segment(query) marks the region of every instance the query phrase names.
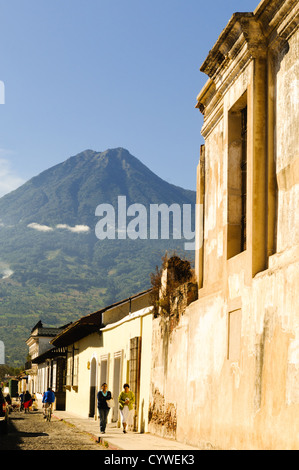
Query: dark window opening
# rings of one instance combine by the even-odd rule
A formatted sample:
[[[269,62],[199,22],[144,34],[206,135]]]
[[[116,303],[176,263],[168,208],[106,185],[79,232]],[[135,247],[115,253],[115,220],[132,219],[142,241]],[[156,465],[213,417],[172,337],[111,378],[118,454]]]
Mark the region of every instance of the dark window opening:
[[[247,106],[241,112],[241,136],[242,146],[241,169],[241,251],[246,250],[246,220],[247,186]]]
[[[227,223],[228,227],[227,232],[227,257],[228,259],[246,250],[247,232],[247,132],[247,95],[245,93],[228,112],[228,206]]]

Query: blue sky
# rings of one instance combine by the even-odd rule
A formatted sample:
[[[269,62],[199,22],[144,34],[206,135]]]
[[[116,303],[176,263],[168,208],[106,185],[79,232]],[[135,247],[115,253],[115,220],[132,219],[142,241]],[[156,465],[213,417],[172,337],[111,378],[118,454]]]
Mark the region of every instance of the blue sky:
[[[208,78],[198,70],[234,11],[254,11],[258,4],[257,0],[216,0],[212,2],[197,0],[0,0],[0,80],[5,85],[5,104],[0,104],[0,197],[42,171],[86,149],[103,151],[109,148],[124,147],[162,178],[184,188],[195,189],[197,165],[200,145],[203,141],[201,136],[202,116],[195,107],[197,95]]]

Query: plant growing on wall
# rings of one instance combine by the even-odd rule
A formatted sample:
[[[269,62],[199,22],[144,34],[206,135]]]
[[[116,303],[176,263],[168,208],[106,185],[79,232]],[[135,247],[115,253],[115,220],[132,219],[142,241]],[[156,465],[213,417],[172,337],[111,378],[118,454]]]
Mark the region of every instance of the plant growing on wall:
[[[153,312],[155,317],[160,316],[168,317],[174,313],[175,305],[178,310],[179,304],[183,301],[184,295],[186,298],[186,305],[196,298],[197,290],[194,272],[189,261],[181,259],[179,256],[175,255],[169,258],[167,252],[162,259],[162,264],[160,268],[156,267],[156,272],[151,274],[151,284],[152,288],[151,295],[151,299],[153,307]],[[188,295],[191,290],[187,288],[185,292],[178,288],[183,285],[187,283],[189,287],[192,286],[191,291],[193,292],[192,296]]]

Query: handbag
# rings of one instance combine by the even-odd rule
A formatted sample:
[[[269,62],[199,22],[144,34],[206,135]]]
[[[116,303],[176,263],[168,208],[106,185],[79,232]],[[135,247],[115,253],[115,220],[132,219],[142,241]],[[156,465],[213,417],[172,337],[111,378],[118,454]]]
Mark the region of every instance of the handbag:
[[[114,401],[114,399],[112,398],[106,401],[107,405],[109,408],[113,408],[115,406]]]

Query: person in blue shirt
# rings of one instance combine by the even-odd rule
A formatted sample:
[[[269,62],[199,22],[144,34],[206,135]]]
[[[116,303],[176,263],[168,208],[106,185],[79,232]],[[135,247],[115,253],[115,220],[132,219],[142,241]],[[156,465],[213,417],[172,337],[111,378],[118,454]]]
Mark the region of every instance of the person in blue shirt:
[[[44,419],[46,419],[46,412],[47,408],[52,407],[54,402],[55,402],[55,395],[51,388],[48,388],[48,389],[43,395],[42,401],[43,405],[43,409]]]

